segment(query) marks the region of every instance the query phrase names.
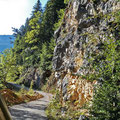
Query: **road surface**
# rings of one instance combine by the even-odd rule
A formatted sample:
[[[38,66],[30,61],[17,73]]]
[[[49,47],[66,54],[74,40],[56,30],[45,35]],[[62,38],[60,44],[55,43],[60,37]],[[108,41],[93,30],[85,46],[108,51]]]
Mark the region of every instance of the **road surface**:
[[[13,106],[9,108],[11,115],[13,120],[48,120],[48,119],[45,113],[45,110],[48,104],[52,98],[52,95],[51,94],[40,91],[38,92],[44,96],[44,97],[38,100],[27,103],[22,104]]]

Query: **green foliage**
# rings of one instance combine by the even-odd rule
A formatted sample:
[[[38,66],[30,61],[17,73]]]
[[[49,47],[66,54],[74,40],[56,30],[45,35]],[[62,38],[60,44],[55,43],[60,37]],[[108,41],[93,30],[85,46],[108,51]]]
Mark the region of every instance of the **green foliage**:
[[[22,87],[19,91],[15,92],[19,97],[20,95],[20,97],[24,95],[28,95],[33,96],[35,94],[33,88],[32,90],[33,82],[31,82],[31,88],[28,90],[26,90],[24,85],[22,85]],[[25,100],[25,102],[28,102],[30,100]]]
[[[95,43],[96,46],[98,42],[99,44],[98,51],[96,52],[92,52],[88,54],[88,58],[87,59],[90,64],[90,66],[88,66],[84,69],[90,69],[88,70],[92,72],[84,76],[81,76],[85,79],[93,81],[93,80],[97,80],[98,84],[99,85],[95,86],[95,91],[93,99],[93,104],[91,108],[90,109],[91,116],[91,120],[119,120],[120,112],[120,87],[120,42],[120,11],[114,11],[116,12],[109,13],[105,15],[101,14],[97,16],[94,17],[96,17],[103,20],[106,20],[106,22],[109,22],[111,18],[115,17],[114,18],[114,21],[110,22],[108,26],[109,27],[107,31],[104,33],[103,38],[106,38],[103,40],[104,39],[97,41],[99,40],[95,38],[100,38],[97,36],[97,32],[96,34],[89,35],[89,33],[85,33],[84,35],[86,35],[89,37],[89,41],[86,45],[85,43],[85,48]]]
[[[102,68],[100,64],[96,66],[99,67],[99,72],[98,76],[101,77],[102,82],[101,86],[96,89],[95,95],[93,100],[93,104],[91,112],[93,116],[92,119],[95,120],[104,120],[102,119],[111,120],[119,120],[120,112],[119,113],[120,99],[120,91],[119,93],[120,85],[119,83],[120,79],[120,56],[120,51],[116,51],[117,45],[116,47],[115,42],[114,43],[113,42],[113,41],[106,45],[106,50],[104,54],[106,58],[105,59],[105,60],[100,62],[102,62]]]
[[[51,70],[52,70],[52,60],[55,46],[56,45],[55,40],[56,39],[52,38],[48,46],[48,54],[49,64],[48,69]]]
[[[31,29],[30,31],[27,31],[25,38],[25,43],[27,43],[27,48],[26,46],[25,51],[27,51],[27,53],[25,57],[25,62],[26,62],[31,65],[37,64],[36,63],[38,59],[37,57],[39,53],[38,52],[40,45],[40,40],[39,36],[40,32],[39,33],[40,29],[40,25],[39,21],[41,17],[41,14],[39,10],[38,12],[34,13],[34,17],[29,21],[29,25]]]
[[[64,3],[67,4],[68,4],[70,0],[64,0]]]
[[[34,5],[32,13],[32,17],[34,17],[34,14],[38,12],[39,11],[40,12],[44,11],[42,9],[42,5],[40,1],[41,0],[37,0],[37,3]]]
[[[105,120],[103,119],[110,120],[119,120],[120,112],[119,105],[120,107],[120,95],[119,91],[120,87],[119,88],[117,82],[104,82],[105,83],[101,85],[103,86],[97,88],[95,94],[92,107],[91,114],[93,115],[91,120]],[[112,80],[115,81],[116,78],[113,78]]]
[[[107,41],[104,41],[101,52],[100,54],[94,56],[93,66],[94,66],[95,71],[97,71],[95,75],[96,75],[96,79],[97,79],[99,84],[100,84],[95,90],[95,96],[94,94],[93,104],[91,109],[91,113],[92,115],[91,120],[119,120],[120,112],[120,93],[119,88],[120,90],[120,83],[119,85],[120,79],[120,51],[119,47],[120,45],[120,41],[118,38],[117,40],[114,32],[113,32],[116,27],[109,30],[110,33],[112,30],[113,34],[111,38],[109,34],[106,37]],[[120,26],[119,22],[114,21],[118,24],[115,26]],[[115,17],[117,18],[116,21],[118,18],[118,16]],[[119,36],[118,34],[117,38]],[[114,22],[113,24],[115,24]]]
[[[46,5],[44,12],[43,11],[41,6],[40,0],[38,0],[34,7],[33,6],[32,16],[28,19],[26,19],[26,23],[19,28],[21,29],[17,29],[13,28],[14,34],[14,35],[16,38],[14,45],[14,51],[16,55],[16,60],[17,64],[22,65],[27,67],[31,66],[35,66],[38,67],[40,62],[41,51],[42,49],[42,44],[47,43],[46,46],[48,48],[47,52],[51,54],[48,55],[49,62],[47,69],[48,67],[50,70],[49,64],[51,64],[52,57],[53,51],[48,51],[52,49],[48,47],[50,46],[48,45],[53,44],[52,39],[54,32],[53,27],[54,29],[54,24],[57,23],[60,15],[57,14],[60,14],[58,11],[65,8],[64,1],[65,0],[49,0]],[[43,61],[45,60],[41,59],[43,63]],[[60,19],[59,22],[60,24]]]
[[[59,92],[57,89],[56,94],[56,96],[54,97],[52,101],[49,105],[46,111],[46,113],[49,119],[52,120],[71,120],[69,119],[74,120],[78,120],[80,115],[83,115],[83,113],[78,110],[75,110],[70,101],[67,101],[63,107],[62,103],[59,101],[61,101],[61,97]]]
[[[59,17],[58,16],[58,11],[60,11],[60,9],[64,9],[65,7],[64,0],[49,0],[46,5],[45,10],[43,14],[42,24],[43,28],[42,37],[44,42],[50,42],[51,38],[52,38],[54,33],[54,29],[52,28],[54,28],[54,24],[58,22]]]
[[[39,58],[37,57],[39,53],[38,51],[40,50],[40,41],[41,43],[40,34],[41,25],[42,13],[42,9],[40,1],[38,0],[34,7],[33,8],[32,14],[31,18],[27,18],[26,21],[25,25],[22,25],[18,31],[18,29],[14,29],[14,34],[16,38],[14,45],[14,51],[16,55],[16,58],[17,64],[27,66],[36,65],[36,63],[38,63]]]
[[[34,86],[34,81],[32,79],[30,86],[30,88],[28,94],[30,95],[34,95],[33,84]]]
[[[44,71],[48,69],[49,68],[47,68],[49,63],[47,62],[49,62],[48,59],[48,53],[47,44],[45,42],[42,46],[42,48],[40,56],[40,68]]]
[[[55,42],[53,38],[54,30],[53,30],[55,22],[57,24],[58,21],[59,25],[62,19],[61,16],[63,14],[61,9],[64,9],[65,7],[64,0],[49,0],[46,5],[44,12],[43,13],[42,6],[40,0],[37,0],[37,2],[33,8],[33,10],[30,18],[27,18],[26,21],[25,25],[22,25],[19,29],[13,28],[14,36],[15,37],[14,48],[10,50],[8,50],[2,55],[0,55],[0,61],[1,59],[0,68],[0,76],[1,82],[8,81],[20,82],[23,79],[18,77],[23,73],[25,69],[31,66],[38,67],[40,67],[42,71],[48,70],[52,70],[52,61],[53,53],[55,45]],[[57,11],[61,10],[60,11],[60,12]],[[58,20],[59,18],[59,22]]]
[[[64,11],[63,10],[65,7],[64,0],[49,0],[46,5],[44,11],[42,10],[42,6],[40,0],[37,0],[36,4],[34,5],[32,13],[30,18],[27,18],[25,24],[20,27],[19,29],[13,28],[12,28],[14,33],[15,34],[13,34],[15,38],[14,45],[13,49],[9,50],[6,50],[3,55],[2,53],[0,56],[0,83],[2,83],[6,81],[9,81],[19,83],[23,80],[23,76],[22,78],[21,76],[26,69],[32,66],[41,68],[42,72],[48,70],[52,70],[52,61],[53,53],[55,45],[55,41],[53,37],[54,31],[55,22],[56,24],[57,28],[60,24],[62,21],[62,16]]]
[[[60,103],[60,98],[58,90],[56,93],[56,96],[49,105],[46,111],[46,113],[50,120],[59,120],[59,118],[57,116],[58,113],[59,115],[61,111],[60,110],[61,106],[62,107]],[[63,120],[64,120],[64,119],[63,118]]]
[[[96,72],[97,70],[98,74],[96,74],[97,79],[99,80],[99,78],[108,79],[108,81],[110,77],[111,79],[111,75],[113,75],[114,68],[115,66],[115,62],[117,58],[119,53],[117,52],[116,51],[116,43],[112,38],[108,38],[108,40],[104,42],[104,45],[102,50],[100,54],[95,56],[94,59],[93,66]],[[100,61],[99,63],[97,62]]]
[[[6,81],[14,81],[18,78],[19,74],[18,66],[16,66],[16,61],[11,48],[11,50],[10,50],[8,49],[4,51],[4,55],[1,55],[0,71],[0,77],[1,81],[5,82]]]
[[[60,9],[60,11],[58,11],[58,18],[59,18],[58,22],[54,24],[54,30],[55,30],[60,27],[61,24],[64,17],[64,14],[65,10],[64,9]]]
[[[49,44],[45,43],[42,45],[42,47],[40,57],[40,67],[42,71],[49,70],[53,69],[52,68],[52,61],[53,53],[55,45],[55,43],[54,39],[51,39],[51,42]]]

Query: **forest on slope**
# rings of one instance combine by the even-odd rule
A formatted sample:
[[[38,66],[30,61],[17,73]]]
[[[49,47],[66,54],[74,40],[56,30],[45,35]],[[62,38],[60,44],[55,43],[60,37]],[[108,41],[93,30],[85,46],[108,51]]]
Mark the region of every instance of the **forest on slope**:
[[[13,28],[14,35],[15,39],[14,43],[14,47],[10,49],[4,51],[4,55],[1,55],[0,60],[1,58],[0,74],[0,78],[1,78],[0,82],[9,81],[15,82],[19,80],[20,83],[20,80],[19,79],[21,74],[29,68],[31,67],[36,68],[40,68],[41,71],[51,71],[52,69],[52,58],[55,45],[54,36],[53,38],[54,31],[58,28],[60,23],[62,19],[61,16],[64,12],[65,7],[66,5],[64,2],[64,0],[49,0],[46,5],[44,9],[42,9],[42,6],[40,0],[38,0],[36,4],[34,5],[33,10],[31,14],[31,17],[26,19],[26,23],[19,28]]]
[[[48,0],[48,2],[43,10],[41,5],[40,0],[38,0],[34,7],[32,12],[31,17],[26,19],[26,23],[19,28],[20,29],[13,28],[15,40],[14,47],[10,49],[5,51],[0,57],[0,87],[3,88],[5,82],[12,82],[27,85],[29,88],[31,85],[35,88],[40,89],[45,84],[44,88],[49,87],[55,85],[53,91],[56,95],[54,100],[49,104],[47,111],[48,116],[53,120],[70,120],[68,119],[77,120],[87,119],[96,120],[120,120],[120,48],[120,9],[116,7],[118,2],[120,1],[112,0]],[[87,80],[91,83],[96,80],[97,86],[93,86],[93,99],[89,101],[85,102],[81,107],[80,102],[86,97],[82,96],[85,93],[77,94],[76,86],[79,88],[82,83]],[[71,90],[71,94],[69,97],[67,90]],[[74,84],[75,78],[78,84],[75,86]],[[35,78],[39,79],[36,83]],[[83,67],[80,66],[83,61]],[[57,91],[57,84],[58,84],[59,88]],[[115,10],[111,10],[112,6]],[[56,35],[54,38],[54,31]],[[70,82],[71,86],[67,83]],[[39,78],[40,75],[43,78]],[[56,78],[52,76],[57,76]],[[82,110],[87,110],[87,112]],[[69,20],[70,22],[66,21]]]

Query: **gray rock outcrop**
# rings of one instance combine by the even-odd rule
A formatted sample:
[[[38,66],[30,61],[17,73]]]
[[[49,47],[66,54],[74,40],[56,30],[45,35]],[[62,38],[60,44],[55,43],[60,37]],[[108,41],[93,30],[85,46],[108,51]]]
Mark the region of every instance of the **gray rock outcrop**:
[[[30,87],[32,82],[33,82],[33,86],[31,86],[35,89],[41,89],[41,87],[45,84],[46,80],[45,82],[47,76],[48,78],[51,74],[51,71],[48,70],[48,71],[41,72],[39,69],[40,68],[29,67],[31,68],[26,69],[26,70],[20,77],[21,81],[22,80],[21,84],[23,84],[28,87]]]
[[[90,61],[92,58],[91,56],[94,52],[94,54],[98,54],[101,50],[102,43],[107,40],[106,37],[109,33],[112,37],[112,33],[108,31],[111,25],[114,21],[114,13],[120,10],[120,3],[116,0],[85,0],[70,0],[69,4],[65,12],[65,15],[62,23],[58,30],[55,33],[56,40],[56,44],[57,44],[54,51],[53,64],[53,68],[55,72],[55,79],[57,79],[59,89],[62,90],[63,95],[63,99],[64,101],[69,99],[73,101],[74,101],[78,100],[80,105],[82,106],[85,102],[90,100],[91,98],[92,100],[93,92],[93,87],[96,83],[96,81],[91,82],[91,81],[83,79],[80,76],[86,75],[95,71],[90,70],[90,65],[91,65]]]

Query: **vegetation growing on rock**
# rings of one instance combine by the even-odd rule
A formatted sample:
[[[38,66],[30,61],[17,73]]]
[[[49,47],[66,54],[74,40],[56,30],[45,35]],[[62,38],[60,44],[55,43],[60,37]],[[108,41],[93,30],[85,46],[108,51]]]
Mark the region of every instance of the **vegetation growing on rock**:
[[[50,0],[47,2],[44,12],[42,9],[40,1],[38,0],[35,6],[34,6],[31,18],[27,19],[25,24],[19,29],[13,29],[15,38],[14,48],[6,51],[0,58],[0,74],[1,84],[3,84],[7,81],[22,83],[29,83],[29,87],[32,80],[32,86],[41,85],[46,84],[43,89],[50,90],[53,88],[55,89],[51,90],[57,95],[55,97],[48,107],[47,112],[48,116],[52,119],[59,120],[61,119],[64,120],[70,119],[75,120],[79,119],[79,115],[84,115],[88,117],[92,120],[119,120],[120,112],[119,113],[120,107],[120,62],[120,2],[115,0]]]

